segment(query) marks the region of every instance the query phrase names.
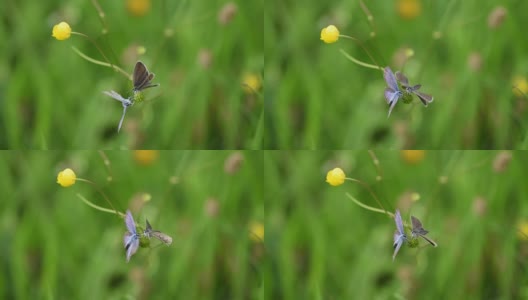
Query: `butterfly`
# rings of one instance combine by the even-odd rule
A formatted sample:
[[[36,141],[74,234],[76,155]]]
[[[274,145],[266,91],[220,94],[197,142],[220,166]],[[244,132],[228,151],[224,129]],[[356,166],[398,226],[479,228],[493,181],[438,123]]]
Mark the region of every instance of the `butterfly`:
[[[413,238],[416,237],[420,236],[421,237],[428,242],[434,247],[437,247],[437,243],[425,236],[428,232],[428,231],[423,228],[422,224],[416,217],[412,216],[411,215],[412,227],[412,231],[411,231]]]
[[[125,98],[123,97],[118,93],[112,90],[113,91],[107,92],[109,91],[103,91],[103,93],[122,103],[123,109],[123,113],[118,126],[118,132],[119,132],[126,113],[127,108],[132,105],[133,105],[133,102],[129,99],[131,98]]]
[[[140,235],[136,232],[136,228],[134,220],[131,211],[127,210],[125,218],[125,223],[128,231],[124,234],[124,245],[126,252],[126,259],[128,264],[131,256],[135,254],[138,249],[139,245],[139,241]]]
[[[133,86],[134,84],[133,92],[138,92],[147,88],[159,86],[159,84],[152,84],[151,82],[155,76],[155,74],[154,73],[150,73],[145,65],[140,61],[138,61],[135,66],[134,68],[133,75]]]
[[[434,100],[434,99],[431,95],[419,92],[418,93],[419,88],[420,90],[421,84],[419,84],[412,86],[409,85],[407,77],[400,72],[398,70],[395,75],[396,75],[397,80],[401,83],[402,87],[406,90],[407,93],[412,93],[416,95],[422,102],[423,103],[425,107],[426,106]]]
[[[384,78],[386,82],[388,87],[385,89],[384,94],[385,97],[387,102],[390,106],[389,108],[388,117],[390,116],[392,110],[396,104],[399,98],[403,97],[403,92],[400,90],[394,74],[390,68],[391,67],[385,67],[384,70]]]
[[[172,242],[172,238],[169,236],[161,232],[156,230],[152,230],[152,228],[147,219],[146,221],[146,229],[145,229],[143,234],[150,239],[152,237],[154,237],[158,239],[167,245],[170,245]]]
[[[393,262],[395,258],[395,257],[399,250],[401,246],[407,239],[407,237],[405,233],[403,224],[401,216],[399,210],[396,210],[394,217],[397,229],[397,230],[394,234],[394,240],[393,249],[394,247]]]

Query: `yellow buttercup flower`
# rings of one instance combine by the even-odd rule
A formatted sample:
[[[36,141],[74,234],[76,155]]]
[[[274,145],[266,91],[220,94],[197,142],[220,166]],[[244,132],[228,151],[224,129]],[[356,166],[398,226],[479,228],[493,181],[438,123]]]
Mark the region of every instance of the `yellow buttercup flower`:
[[[247,73],[243,75],[242,81],[243,87],[245,92],[250,94],[254,92],[254,91],[258,91],[261,87],[261,81],[260,77],[256,74],[252,73]]]
[[[335,169],[331,170],[327,173],[326,182],[333,186],[338,186],[344,183],[346,175],[345,174],[343,170],[339,168],[333,168]]]
[[[68,168],[60,172],[59,173],[57,177],[57,183],[61,185],[63,187],[67,187],[71,186],[75,183],[76,179],[76,175],[73,170],[72,170]]]
[[[52,34],[52,36],[56,38],[58,40],[64,40],[68,39],[71,35],[71,28],[68,23],[65,22],[61,22],[53,27]]]
[[[528,240],[528,221],[522,221],[518,223],[517,230],[518,230],[517,233],[518,238],[522,240]]]
[[[264,241],[264,237],[265,229],[263,224],[259,222],[252,222],[250,225],[250,236],[249,234],[250,239],[254,241],[255,242],[260,242]]]
[[[404,161],[410,164],[416,164],[420,162],[424,159],[425,155],[425,151],[423,150],[401,150],[401,155]]]
[[[516,76],[513,80],[513,85],[514,87],[513,91],[515,95],[521,97],[525,95],[528,95],[528,82],[526,78],[521,76]]]
[[[324,41],[326,43],[335,43],[339,38],[339,31],[336,26],[332,25],[330,25],[321,30],[321,34],[320,39]]]
[[[135,150],[134,153],[134,157],[135,161],[141,165],[149,165],[156,161],[158,159],[159,155],[159,151],[157,150]]]
[[[143,16],[150,10],[151,5],[151,1],[149,0],[127,0],[126,5],[128,12],[133,15],[138,17]]]
[[[421,13],[421,2],[418,0],[399,0],[397,5],[399,15],[403,18],[406,19],[413,19],[420,15]]]

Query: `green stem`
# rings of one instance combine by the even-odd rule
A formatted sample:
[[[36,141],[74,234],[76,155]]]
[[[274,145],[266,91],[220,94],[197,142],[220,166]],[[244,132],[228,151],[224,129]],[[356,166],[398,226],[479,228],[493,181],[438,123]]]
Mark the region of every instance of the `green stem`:
[[[372,211],[384,214],[386,214],[393,217],[393,214],[384,210],[375,208],[367,205],[363,203],[356,199],[347,192],[346,195],[355,203],[361,207]]]
[[[115,214],[122,217],[126,216],[123,213],[113,210],[105,208],[99,206],[94,204],[85,198],[80,194],[78,192],[77,196],[86,204],[96,209],[101,211]]]
[[[128,80],[131,80],[131,75],[126,72],[117,66],[112,64],[103,62],[92,58],[86,55],[76,48],[77,47],[72,46],[72,49],[80,56],[86,60],[95,64],[104,66],[112,68],[117,71],[121,73],[126,76]]]
[[[353,57],[347,53],[342,49],[340,49],[340,52],[347,58],[353,62],[361,66],[369,68],[382,70],[382,68],[378,66],[369,64],[358,60]]]
[[[352,178],[345,178],[345,179],[350,181],[355,182],[361,185],[368,190],[371,195],[378,204],[383,210],[386,214],[387,213],[386,209],[383,206],[375,194],[369,186],[365,183],[359,180]]]
[[[117,210],[115,208],[112,204],[110,200],[107,197],[99,188],[94,182],[82,178],[78,178],[75,180],[85,182],[93,186],[99,194],[101,194],[103,198],[107,201],[111,208],[114,210],[115,214],[118,214]]]
[[[347,38],[352,40],[356,42],[366,53],[372,61],[374,63],[375,63],[378,69],[381,69],[376,61],[365,47],[362,42],[358,39],[351,36],[344,35],[340,35],[340,37]],[[374,65],[369,65],[372,66]]]

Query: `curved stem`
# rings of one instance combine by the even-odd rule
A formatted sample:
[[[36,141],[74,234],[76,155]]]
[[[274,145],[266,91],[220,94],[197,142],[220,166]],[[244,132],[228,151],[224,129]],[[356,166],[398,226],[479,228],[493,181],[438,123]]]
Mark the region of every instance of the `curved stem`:
[[[388,216],[393,216],[393,214],[388,212],[384,210],[378,209],[364,204],[352,196],[347,192],[346,195],[355,203],[361,207],[366,209],[369,210],[380,213],[390,215]]]
[[[118,212],[112,204],[110,200],[107,197],[100,189],[96,184],[91,181],[85,179],[79,178],[75,179],[78,181],[82,181],[90,184],[95,188],[97,192],[103,196],[103,197],[108,203],[112,208],[117,215],[118,213]]]
[[[341,37],[350,39],[356,42],[356,43],[360,45],[360,46],[366,53],[372,61],[374,63],[377,65],[380,70],[381,68],[379,65],[369,52],[365,47],[362,42],[358,39],[351,36],[343,35],[338,35]]]
[[[382,70],[382,68],[378,66],[369,64],[358,60],[353,57],[347,53],[342,49],[340,49],[340,52],[346,57],[350,60],[359,65],[369,68]]]
[[[361,185],[368,190],[371,195],[381,208],[382,208],[383,212],[387,213],[386,209],[383,206],[375,194],[369,186],[365,183],[359,180],[352,178],[345,178],[345,179],[350,181],[355,182]]]
[[[132,76],[117,66],[112,64],[103,62],[92,58],[86,55],[76,48],[77,47],[72,46],[72,49],[80,56],[86,60],[98,65],[107,66],[105,67],[110,67],[126,76],[128,80],[131,80]]]
[[[101,211],[115,214],[122,217],[126,216],[123,213],[113,210],[105,208],[99,206],[94,204],[82,196],[81,194],[77,193],[77,196],[86,204],[96,209]]]
[[[72,34],[75,34],[83,37],[90,41],[97,49],[102,56],[103,56],[107,63],[111,64],[113,66],[110,61],[106,56],[104,53],[93,39],[89,37],[89,36],[82,33],[76,32],[72,32]]]

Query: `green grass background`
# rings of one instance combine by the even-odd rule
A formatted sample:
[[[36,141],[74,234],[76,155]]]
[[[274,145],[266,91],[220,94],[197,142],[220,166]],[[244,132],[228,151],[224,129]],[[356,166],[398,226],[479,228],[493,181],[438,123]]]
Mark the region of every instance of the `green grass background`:
[[[519,0],[491,1],[439,1],[423,0],[421,14],[413,20],[405,20],[397,13],[396,1],[364,1],[374,17],[376,37],[370,38],[371,29],[358,1],[321,1],[309,0],[300,5],[298,1],[280,1],[266,7],[265,16],[265,100],[266,122],[265,148],[272,149],[364,149],[368,147],[400,149],[497,149],[528,148],[528,127],[526,105],[527,98],[514,96],[512,89],[512,78],[517,75],[527,77],[528,57],[528,45],[524,29],[528,2]],[[383,96],[385,85],[381,71],[359,66],[345,58],[338,50],[343,49],[354,57],[368,63],[373,63],[362,48],[353,41],[341,38],[336,44],[324,44],[320,39],[321,29],[331,24],[336,25],[342,34],[352,36],[364,41],[365,45],[381,66],[390,66],[396,71],[392,58],[397,49],[405,46],[414,49],[415,55],[402,69],[412,84],[422,83],[422,91],[433,95],[436,100],[426,108],[415,99],[414,105],[397,104],[389,120],[387,117],[388,107]],[[498,29],[490,29],[487,24],[488,15],[498,4],[507,8],[507,17]],[[477,72],[471,71],[466,63],[472,51],[482,55],[482,69]],[[437,30],[443,37],[435,41],[432,34]]]
[[[511,162],[502,173],[494,172],[492,165],[498,151],[429,151],[422,162],[413,165],[402,160],[399,151],[374,151],[380,163],[379,172],[367,151],[277,151],[265,153],[266,219],[266,245],[270,260],[267,268],[266,295],[267,299],[526,299],[528,295],[528,240],[518,238],[517,222],[528,221],[528,189],[526,183],[528,164],[528,152],[513,152]],[[405,222],[410,223],[410,215],[417,216],[439,246],[434,248],[421,240],[423,248],[413,249],[403,245],[393,263],[393,234],[396,229],[394,220],[386,215],[363,209],[348,198],[346,192],[367,205],[379,208],[372,196],[361,185],[347,181],[341,186],[333,187],[325,182],[326,172],[340,166],[349,177],[361,180],[370,186],[385,208],[392,212],[399,206]],[[476,214],[473,207],[476,197],[484,198],[487,208],[484,215]],[[407,192],[418,192],[421,199],[415,202],[399,200]],[[442,176],[448,180],[445,184],[439,183]],[[383,180],[375,180],[379,174]]]
[[[2,5],[0,36],[3,45],[0,49],[0,146],[5,149],[116,149],[128,148],[155,149],[251,149],[262,147],[263,122],[262,99],[258,96],[245,94],[241,84],[243,73],[253,73],[263,78],[263,30],[262,17],[263,1],[234,1],[239,11],[229,24],[222,26],[217,22],[217,14],[228,1],[153,1],[150,11],[144,17],[133,17],[126,9],[125,1],[99,1],[106,16],[108,34],[102,35],[103,26],[91,1],[20,1],[6,0]],[[128,72],[132,72],[135,62],[126,63],[122,55],[130,45],[143,45],[148,52],[139,57],[156,76],[154,81],[162,86],[145,91],[146,102],[129,108],[123,127],[136,121],[138,129],[117,134],[117,127],[122,111],[120,103],[101,93],[106,90],[115,90],[127,98],[133,85],[126,77],[110,69],[84,60],[70,48],[74,46],[95,59],[104,60],[95,47],[85,38],[73,35],[67,41],[58,41],[51,36],[52,27],[61,21],[67,21],[74,31],[86,34],[97,42],[112,62]],[[205,71],[196,61],[200,49],[209,49],[214,57],[211,67]],[[166,29],[174,32],[170,38],[164,35]]]
[[[130,151],[105,151],[110,163],[108,172],[99,153],[94,151],[62,152],[2,152],[0,158],[0,186],[3,196],[0,207],[0,298],[5,299],[263,299],[262,254],[264,245],[249,239],[249,225],[252,221],[264,223],[263,185],[261,180],[262,168],[262,152],[241,152],[244,160],[237,172],[228,175],[224,170],[224,161],[235,152],[221,151],[161,151],[157,160],[148,166],[139,165]],[[119,211],[124,213],[138,193],[149,193],[152,199],[133,215],[136,222],[144,226],[146,217],[154,228],[173,236],[172,246],[162,245],[154,249],[140,248],[127,265],[123,246],[124,220],[115,215],[96,210],[86,205],[77,197],[78,192],[99,206],[110,207],[91,185],[79,181],[71,187],[64,188],[55,183],[58,172],[67,167],[72,168],[79,177],[94,181]],[[217,198],[219,210],[217,217],[209,217],[203,210],[208,198]],[[174,185],[169,182],[172,177],[179,179]],[[114,180],[107,181],[109,174]]]

